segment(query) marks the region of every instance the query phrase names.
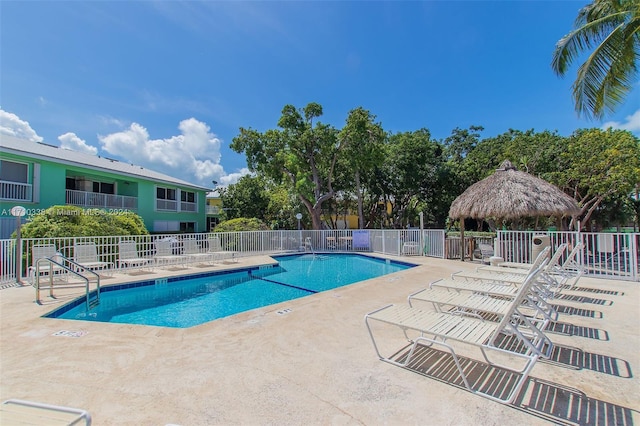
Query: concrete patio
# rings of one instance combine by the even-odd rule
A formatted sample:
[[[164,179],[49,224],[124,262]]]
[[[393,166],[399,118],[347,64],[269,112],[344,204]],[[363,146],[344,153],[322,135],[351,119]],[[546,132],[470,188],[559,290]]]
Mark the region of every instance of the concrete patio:
[[[439,424],[464,425],[555,424],[631,425],[640,423],[640,283],[634,282],[582,278],[576,290],[564,291],[554,303],[559,306],[560,318],[547,333],[556,346],[551,360],[538,362],[519,397],[513,405],[503,405],[475,395],[460,387],[458,378],[395,367],[377,359],[364,323],[364,314],[388,303],[406,303],[407,295],[460,269],[474,269],[478,264],[422,257],[403,257],[421,266],[393,274],[229,317],[187,329],[178,329],[40,318],[68,299],[37,304],[32,286],[6,288],[0,291],[1,326],[0,345],[0,399],[16,398],[85,409],[91,413],[94,425],[269,425],[273,424],[352,425],[416,425]],[[182,271],[161,271],[137,275],[118,275],[104,280],[103,285],[177,274],[199,273],[208,268],[193,267]],[[273,260],[262,255],[210,268],[217,270],[269,263]]]

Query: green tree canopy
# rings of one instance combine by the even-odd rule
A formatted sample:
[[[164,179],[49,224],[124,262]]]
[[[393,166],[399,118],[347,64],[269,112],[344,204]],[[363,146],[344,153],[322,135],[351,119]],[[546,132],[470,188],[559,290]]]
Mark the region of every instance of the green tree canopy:
[[[347,177],[346,181],[352,181],[357,202],[358,227],[362,229],[365,225],[364,210],[364,200],[366,188],[364,182],[371,179],[375,167],[383,161],[383,145],[386,135],[380,123],[375,122],[375,116],[361,106],[350,111],[345,124],[338,136],[344,147],[345,153],[340,163]]]
[[[224,209],[224,218],[231,219],[241,217],[258,219],[267,224],[273,229],[292,229],[298,226],[294,215],[302,209],[299,200],[288,191],[285,185],[275,185],[263,175],[245,175],[236,183],[230,185],[226,188],[220,188],[220,196]]]
[[[444,162],[444,153],[442,145],[431,138],[430,132],[426,129],[421,129],[416,131],[397,133],[390,136],[385,148],[385,161],[378,169],[378,178],[374,184],[377,186],[376,193],[380,194],[383,204],[393,206],[387,225],[398,228],[417,224],[418,213],[417,208],[420,200],[429,200],[435,193],[441,189],[442,184],[439,180]]]
[[[229,232],[250,231],[269,230],[268,226],[258,219],[254,218],[246,218],[242,217],[240,218],[236,218],[225,221],[217,225],[213,230],[213,232]]]
[[[226,188],[219,188],[221,201],[224,207],[225,215],[228,219],[232,219],[240,217],[253,217],[264,221],[270,198],[266,188],[265,178],[260,176],[245,175],[238,180],[235,184],[231,184]]]
[[[310,103],[300,111],[291,105],[286,105],[278,122],[279,129],[272,129],[262,133],[252,129],[240,128],[240,134],[233,139],[231,148],[237,152],[245,152],[249,169],[265,176],[277,184],[286,182],[292,192],[298,196],[310,215],[314,229],[322,229],[321,215],[323,203],[334,196],[333,184],[335,177],[335,165],[341,150],[341,145],[337,138],[337,130],[329,125],[313,121],[322,115],[322,107],[316,103]]]
[[[594,212],[606,201],[622,200],[630,197],[640,181],[640,140],[627,131],[620,130],[580,129],[568,138],[566,150],[561,155],[562,164],[559,171],[551,175],[557,185],[579,202],[582,208],[581,219],[584,223],[588,222]]]

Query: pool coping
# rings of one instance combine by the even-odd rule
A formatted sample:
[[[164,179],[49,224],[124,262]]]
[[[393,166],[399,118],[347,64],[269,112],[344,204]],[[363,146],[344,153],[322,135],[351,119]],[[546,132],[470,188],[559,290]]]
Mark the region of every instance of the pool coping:
[[[305,256],[309,253],[297,253],[289,253],[270,256],[274,262],[250,266],[240,266],[236,268],[203,272],[190,272],[183,275],[179,275],[165,278],[158,278],[118,283],[101,286],[100,293],[104,293],[109,292],[176,282],[193,279],[227,275],[236,273],[249,272],[263,269],[266,267],[273,268],[278,267],[279,263],[277,259],[283,257]],[[71,318],[60,318],[60,316],[69,311],[82,304],[87,303],[87,298],[84,296],[80,296],[75,299],[68,302],[49,312],[42,316],[42,318],[76,320]],[[377,256],[368,256],[362,253],[347,253],[325,252],[314,253],[314,255],[323,255],[361,257],[366,257],[381,260],[408,267],[414,267],[418,264]],[[315,294],[319,291],[312,291],[298,286],[281,283],[276,283]],[[98,290],[95,289],[89,292],[88,300],[96,296]],[[198,326],[210,321],[206,322],[192,325],[187,327],[169,327],[172,328],[188,328]],[[130,324],[132,325],[165,327],[159,325],[137,324]],[[361,281],[357,281],[346,285],[352,285]],[[210,320],[213,321],[225,317],[221,317]],[[108,323],[111,321],[98,321]],[[260,308],[268,305],[257,307]],[[284,303],[285,301],[276,303]]]

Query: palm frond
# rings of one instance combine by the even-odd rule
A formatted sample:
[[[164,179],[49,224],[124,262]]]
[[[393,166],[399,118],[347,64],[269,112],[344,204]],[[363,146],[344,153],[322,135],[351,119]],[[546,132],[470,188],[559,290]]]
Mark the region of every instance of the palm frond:
[[[635,58],[634,49],[625,48],[624,38],[625,34],[624,25],[622,24],[610,33],[594,50],[580,67],[573,88],[573,93],[577,112],[591,118],[601,119],[606,112],[611,112],[624,100],[624,96],[631,91],[635,73]]]
[[[602,17],[602,18],[586,23],[563,37],[557,43],[552,59],[552,68],[557,75],[564,76],[573,63],[582,52],[589,50],[598,45],[607,38],[609,34],[621,25],[619,14]]]
[[[591,51],[584,63],[578,69],[576,79],[572,87],[576,110],[579,115],[600,119],[620,105],[631,91],[638,73],[638,61],[640,57],[640,2],[636,0],[595,0],[580,10],[575,22],[574,30],[559,40],[555,47],[551,65],[557,76],[564,76],[572,64],[585,52]]]

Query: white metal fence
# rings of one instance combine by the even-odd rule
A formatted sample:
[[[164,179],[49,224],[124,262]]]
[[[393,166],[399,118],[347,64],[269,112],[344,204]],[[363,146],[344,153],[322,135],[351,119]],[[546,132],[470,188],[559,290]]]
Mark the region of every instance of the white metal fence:
[[[13,239],[1,240],[2,254],[0,276],[0,283],[6,283],[27,280],[34,267],[33,246],[53,246],[55,251],[70,259],[76,259],[76,247],[87,242],[95,243],[99,261],[106,262],[115,268],[124,270],[139,267],[133,262],[123,262],[120,258],[119,248],[122,241],[134,241],[138,258],[153,261],[156,256],[156,240],[164,240],[168,242],[174,255],[182,255],[188,239],[190,248],[194,241],[198,251],[205,253],[214,250],[221,253],[233,253],[233,257],[243,257],[261,254],[271,254],[306,251],[321,252],[339,251],[350,252],[375,252],[391,255],[420,255],[440,257],[445,256],[444,245],[445,235],[443,230],[402,230],[324,230],[320,231],[300,230],[281,230],[279,231],[266,231],[149,235],[127,236],[102,236],[86,237],[22,239],[18,241]],[[217,247],[210,247],[212,240]]]
[[[16,266],[17,264],[15,256],[16,250],[16,245],[15,240],[6,239],[4,240],[0,240],[0,284],[12,282],[16,282]]]
[[[167,239],[175,254],[182,254],[187,239],[193,239],[201,252],[211,251],[209,236],[216,236],[217,250],[228,253],[233,252],[235,257],[303,251],[326,252],[334,251],[357,252],[373,252],[387,255],[406,256],[425,256],[454,259],[461,259],[461,246],[459,237],[447,237],[445,230],[427,230],[411,229],[406,230],[293,230],[153,235],[25,239],[18,241],[11,239],[0,240],[0,284],[5,285],[29,278],[29,268],[34,264],[33,245],[54,245],[58,252],[73,260],[76,256],[74,247],[81,243],[91,242],[96,244],[99,261],[108,262],[118,269],[135,268],[131,263],[120,262],[119,243],[123,241],[134,241],[138,257],[154,260],[156,239]],[[494,243],[495,254],[509,261],[530,262],[539,248],[533,242],[541,239],[536,236],[544,235],[543,243],[555,247],[565,242],[572,246],[581,241],[585,248],[577,259],[586,269],[588,275],[634,280],[639,281],[639,265],[640,233],[597,233],[555,232],[541,233],[530,231],[499,231],[494,242],[488,237],[465,237],[465,258],[472,259],[478,243]]]
[[[576,260],[585,267],[587,275],[599,277],[615,277],[621,279],[640,281],[639,273],[640,267],[640,233],[597,233],[552,231],[546,232],[524,231],[498,231],[495,245],[495,254],[508,261],[521,262],[531,262],[538,251],[548,245],[554,249],[563,243],[567,243],[570,251],[580,241],[583,245],[583,249],[578,255]]]

